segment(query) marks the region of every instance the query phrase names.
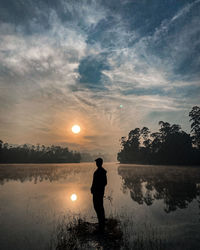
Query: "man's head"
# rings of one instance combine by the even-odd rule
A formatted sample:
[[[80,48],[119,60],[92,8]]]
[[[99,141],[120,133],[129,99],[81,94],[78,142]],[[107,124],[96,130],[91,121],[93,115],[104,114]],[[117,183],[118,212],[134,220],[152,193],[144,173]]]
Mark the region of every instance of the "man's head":
[[[102,158],[98,158],[95,160],[96,162],[97,167],[102,167],[103,163],[103,159]]]

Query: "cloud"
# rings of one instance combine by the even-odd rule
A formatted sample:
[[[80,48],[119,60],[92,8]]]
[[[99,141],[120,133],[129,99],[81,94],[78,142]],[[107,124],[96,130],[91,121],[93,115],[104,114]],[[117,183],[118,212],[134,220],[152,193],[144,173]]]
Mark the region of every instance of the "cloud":
[[[160,119],[167,118],[170,122],[177,117],[188,127],[187,112],[199,101],[199,18],[198,13],[200,1],[169,1],[162,2],[154,1],[150,4],[146,1],[52,1],[30,1],[21,2],[11,1],[9,5],[3,0],[0,18],[0,112],[2,124],[0,128],[4,140],[9,140],[15,143],[36,143],[40,141],[44,143],[67,143],[75,149],[79,148],[111,151],[119,149],[119,138],[127,134],[130,129],[144,125],[154,127]],[[80,123],[82,127],[82,134],[79,139],[72,137],[70,129],[73,123]]]

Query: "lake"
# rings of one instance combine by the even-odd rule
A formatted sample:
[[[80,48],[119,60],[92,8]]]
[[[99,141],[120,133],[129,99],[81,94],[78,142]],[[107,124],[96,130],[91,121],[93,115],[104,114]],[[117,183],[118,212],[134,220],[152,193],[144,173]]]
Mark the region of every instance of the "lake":
[[[105,163],[104,167],[107,171],[108,184],[106,188],[104,203],[106,217],[113,217],[118,219],[122,225],[122,229],[124,237],[130,249],[134,249],[135,239],[149,240],[147,241],[155,240],[162,242],[166,249],[200,249],[200,168],[196,167],[172,166],[125,165],[116,163]],[[92,202],[92,197],[90,193],[90,188],[95,167],[95,163],[78,163],[74,164],[0,164],[0,250],[7,250],[48,249],[49,243],[56,232],[56,228],[59,222],[64,218],[69,221],[74,217],[79,216],[87,221],[92,223],[97,221]],[[75,200],[71,199],[75,196]]]

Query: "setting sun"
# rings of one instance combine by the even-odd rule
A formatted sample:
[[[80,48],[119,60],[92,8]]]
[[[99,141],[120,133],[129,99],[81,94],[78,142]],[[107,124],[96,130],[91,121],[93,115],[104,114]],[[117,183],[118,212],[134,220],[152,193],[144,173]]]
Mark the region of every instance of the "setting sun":
[[[77,195],[76,194],[72,194],[70,198],[71,198],[72,201],[76,201],[77,199]]]
[[[74,125],[72,128],[72,132],[76,134],[78,134],[80,131],[80,126],[78,125]]]

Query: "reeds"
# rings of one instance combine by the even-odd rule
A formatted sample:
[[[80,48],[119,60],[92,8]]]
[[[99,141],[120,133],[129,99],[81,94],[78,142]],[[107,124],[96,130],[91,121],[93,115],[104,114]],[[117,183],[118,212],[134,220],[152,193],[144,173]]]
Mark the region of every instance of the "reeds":
[[[49,250],[73,250],[77,249],[86,250],[100,249],[105,250],[117,249],[122,250],[128,249],[141,250],[145,249],[146,250],[162,250],[166,248],[165,241],[161,236],[159,231],[154,229],[150,226],[142,226],[143,230],[139,229],[139,227],[137,231],[131,227],[131,221],[127,220],[120,221],[119,217],[111,217],[106,220],[106,225],[104,233],[98,233],[97,229],[98,225],[97,223],[92,223],[88,222],[83,218],[77,216],[70,219],[65,217],[59,222],[57,227],[54,233],[51,238],[50,245],[46,248]]]

